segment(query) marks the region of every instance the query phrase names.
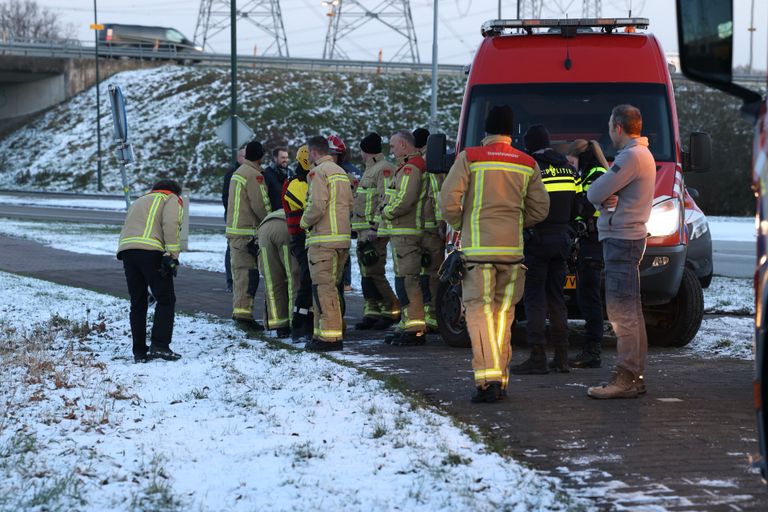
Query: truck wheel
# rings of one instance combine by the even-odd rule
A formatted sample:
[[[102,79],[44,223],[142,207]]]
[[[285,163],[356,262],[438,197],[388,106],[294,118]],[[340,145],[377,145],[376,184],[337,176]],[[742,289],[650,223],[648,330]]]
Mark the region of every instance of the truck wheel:
[[[646,324],[649,344],[654,346],[667,347],[682,347],[688,344],[696,335],[702,322],[704,307],[702,287],[700,281],[691,269],[685,268],[677,294],[670,303],[648,314],[646,318]]]
[[[438,329],[442,338],[446,344],[452,347],[466,348],[471,347],[471,343],[466,326],[464,314],[464,307],[461,300],[462,290],[461,284],[453,285],[446,282],[440,282],[437,290],[438,298],[436,306]]]

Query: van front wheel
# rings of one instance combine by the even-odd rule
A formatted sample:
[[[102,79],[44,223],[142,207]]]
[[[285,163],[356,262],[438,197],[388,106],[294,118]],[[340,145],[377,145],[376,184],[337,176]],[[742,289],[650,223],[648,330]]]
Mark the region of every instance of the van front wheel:
[[[446,344],[453,347],[466,348],[471,347],[471,342],[467,330],[462,299],[462,288],[461,283],[455,285],[445,282],[441,282],[438,284],[436,309],[438,325],[438,329],[442,338]]]
[[[688,344],[696,335],[701,325],[704,308],[703,293],[700,281],[691,269],[685,268],[677,294],[670,303],[660,306],[645,308],[644,311],[649,345],[664,347],[682,347]]]

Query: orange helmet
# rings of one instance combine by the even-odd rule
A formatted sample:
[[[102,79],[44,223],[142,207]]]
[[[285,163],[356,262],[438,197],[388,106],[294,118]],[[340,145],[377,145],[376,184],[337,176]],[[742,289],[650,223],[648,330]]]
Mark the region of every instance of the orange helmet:
[[[329,145],[329,149],[331,154],[339,154],[346,153],[347,149],[345,144],[339,136],[335,135],[331,135],[327,137]]]

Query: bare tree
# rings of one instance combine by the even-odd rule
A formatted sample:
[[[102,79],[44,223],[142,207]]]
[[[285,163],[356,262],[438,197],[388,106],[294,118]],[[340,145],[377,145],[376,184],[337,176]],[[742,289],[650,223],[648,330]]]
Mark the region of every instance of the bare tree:
[[[74,30],[71,25],[64,25],[53,11],[44,6],[40,6],[35,0],[2,0],[0,4],[0,36],[3,40],[54,41],[73,37]]]

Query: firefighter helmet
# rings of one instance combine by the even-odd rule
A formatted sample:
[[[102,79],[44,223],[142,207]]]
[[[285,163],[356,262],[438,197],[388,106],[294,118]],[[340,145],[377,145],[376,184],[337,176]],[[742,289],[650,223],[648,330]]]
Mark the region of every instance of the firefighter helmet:
[[[331,135],[328,137],[329,149],[331,154],[341,154],[346,153],[347,149],[345,144],[339,136],[335,135]]]
[[[304,171],[309,171],[310,167],[308,146],[306,144],[297,149],[296,159],[300,166]]]

